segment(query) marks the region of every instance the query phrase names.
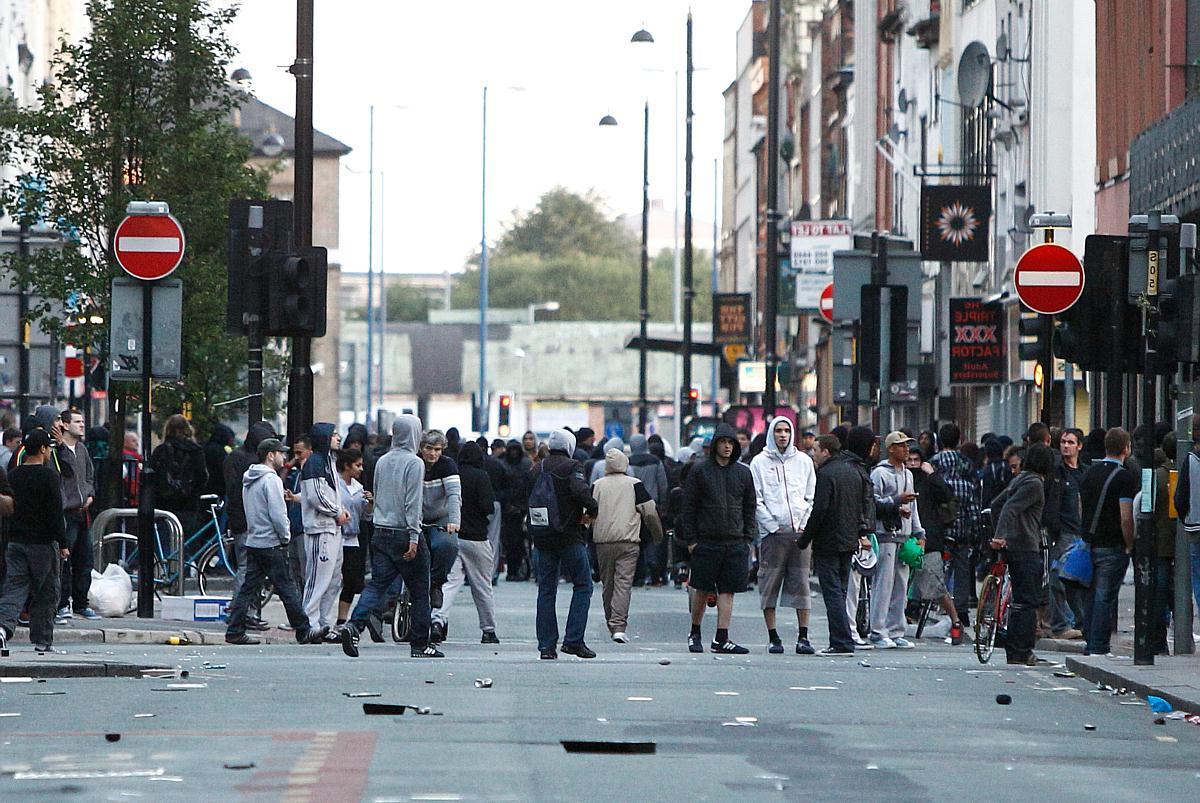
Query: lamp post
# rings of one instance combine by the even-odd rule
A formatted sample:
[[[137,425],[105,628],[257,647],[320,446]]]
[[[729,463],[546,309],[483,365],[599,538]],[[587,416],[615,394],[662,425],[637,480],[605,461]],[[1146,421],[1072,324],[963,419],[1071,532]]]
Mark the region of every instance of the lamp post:
[[[764,293],[765,356],[765,385],[763,398],[764,420],[768,420],[775,415],[776,405],[777,335],[779,255],[779,154],[781,31],[781,16],[780,0],[770,0],[768,27],[769,44],[768,57],[768,124],[766,140],[767,160],[766,214],[766,272]]]
[[[488,413],[489,407],[487,394],[486,375],[488,286],[488,249],[486,235],[487,142],[487,99],[488,87],[484,85],[482,95],[482,150],[481,173],[481,239],[479,309],[480,341],[479,368],[479,394],[477,402],[477,420],[478,430],[482,435],[488,431]]]
[[[681,346],[682,370],[682,388],[677,388],[680,432],[678,437],[682,443],[682,429],[687,418],[696,413],[691,407],[690,391],[692,386],[691,365],[693,310],[694,293],[693,282],[692,162],[693,160],[693,17],[689,10],[686,27],[685,126],[685,189],[683,267],[683,334]]]
[[[296,58],[289,70],[296,78],[296,106],[294,122],[294,223],[295,245],[300,253],[312,246],[313,147],[314,0],[297,0]],[[289,443],[310,430],[313,422],[313,382],[311,337],[294,337],[292,341],[292,362],[289,381],[287,426]]]
[[[375,107],[373,103],[369,107],[368,171],[369,179],[367,281],[367,354],[364,421],[370,428],[371,410],[373,399],[374,354],[374,328],[375,314],[374,291],[374,185],[374,127]]]

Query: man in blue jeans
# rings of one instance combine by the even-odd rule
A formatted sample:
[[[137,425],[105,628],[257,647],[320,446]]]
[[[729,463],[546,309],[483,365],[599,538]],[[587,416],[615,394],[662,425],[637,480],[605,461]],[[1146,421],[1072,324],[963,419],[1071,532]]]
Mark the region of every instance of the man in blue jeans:
[[[557,659],[559,632],[555,606],[559,576],[563,575],[572,583],[573,593],[561,649],[564,653],[587,659],[597,656],[584,642],[587,619],[593,587],[590,565],[582,531],[598,513],[598,505],[589,490],[582,464],[573,458],[577,440],[568,430],[551,431],[547,443],[550,452],[532,471],[528,519],[534,546],[534,564],[538,586],[536,629],[540,658],[548,660]]]
[[[1088,654],[1111,654],[1111,632],[1115,625],[1117,600],[1133,547],[1134,528],[1133,515],[1133,499],[1139,489],[1138,479],[1124,464],[1131,452],[1131,438],[1122,428],[1112,428],[1105,435],[1105,458],[1093,464],[1084,475],[1080,483],[1082,518],[1085,528],[1084,537],[1090,546],[1093,564],[1093,578],[1086,648]]]
[[[461,524],[462,491],[459,470],[455,461],[444,453],[449,442],[440,430],[432,429],[421,435],[419,454],[424,464],[422,507],[423,529],[430,553],[430,590],[431,608],[441,609],[443,602],[443,587],[458,556],[458,534]],[[434,622],[431,632],[431,642],[441,643],[446,635],[446,623]]]
[[[393,421],[391,449],[377,461],[373,480],[375,505],[373,514],[374,532],[371,549],[372,576],[349,620],[341,631],[341,643],[345,654],[356,659],[359,655],[359,636],[372,614],[381,613],[389,599],[389,589],[398,576],[410,592],[411,607],[410,655],[415,658],[441,658],[445,655],[429,643],[431,611],[430,602],[430,548],[422,537],[422,485],[426,466],[417,453],[417,444],[421,434],[421,420],[410,414],[402,414]]]

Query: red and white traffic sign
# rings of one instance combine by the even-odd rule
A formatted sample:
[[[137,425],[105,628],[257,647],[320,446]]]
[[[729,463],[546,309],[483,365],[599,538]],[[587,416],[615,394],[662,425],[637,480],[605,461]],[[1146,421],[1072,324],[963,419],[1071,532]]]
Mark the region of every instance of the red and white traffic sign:
[[[1085,278],[1082,264],[1072,251],[1055,243],[1043,243],[1032,247],[1023,254],[1017,264],[1014,279],[1015,289],[1021,301],[1031,310],[1047,316],[1062,313],[1076,303],[1081,296],[1084,288]]]
[[[170,275],[181,263],[185,247],[184,232],[179,222],[169,214],[135,214],[129,215],[119,224],[114,235],[113,248],[115,257],[122,268],[132,277],[145,281],[157,281]]]
[[[819,310],[822,317],[828,322],[832,324],[834,322],[833,313],[833,302],[834,284],[831,282],[825,286],[820,295],[819,300]]]

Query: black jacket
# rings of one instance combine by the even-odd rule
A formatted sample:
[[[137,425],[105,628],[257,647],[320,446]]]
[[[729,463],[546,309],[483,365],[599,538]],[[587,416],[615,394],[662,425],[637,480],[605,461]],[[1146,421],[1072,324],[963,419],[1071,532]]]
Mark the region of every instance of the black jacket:
[[[920,468],[912,471],[914,481],[913,490],[919,494],[917,502],[920,521],[925,531],[925,551],[929,553],[942,551],[944,547],[944,535],[946,526],[942,520],[942,516],[948,505],[955,501],[954,492],[938,473],[928,474]]]
[[[687,543],[723,541],[752,541],[757,527],[755,514],[757,502],[752,476],[748,467],[739,462],[741,450],[732,427],[721,423],[714,434],[713,443],[722,438],[732,439],[734,446],[730,462],[722,467],[712,456],[695,465],[689,473],[684,488],[681,513],[682,539]]]
[[[502,513],[511,516],[524,516],[528,506],[528,497],[532,486],[530,477],[531,463],[524,455],[520,443],[511,439],[506,446],[506,453],[504,461],[505,475],[505,493],[503,501]]]
[[[209,494],[214,494],[224,498],[226,492],[223,475],[223,466],[228,453],[225,447],[234,445],[234,433],[229,427],[223,424],[215,424],[210,438],[203,447],[208,475],[208,480],[204,493]]]
[[[459,451],[458,463],[462,494],[460,539],[472,541],[485,541],[487,537],[488,519],[493,513],[494,494],[490,479],[484,468],[483,454],[479,446],[469,441],[462,444]]]
[[[483,455],[483,470],[487,473],[493,492],[496,501],[500,502],[502,511],[507,499],[506,467],[504,463],[488,454]]]
[[[208,478],[204,452],[201,446],[191,439],[173,437],[156,447],[152,453],[150,462],[153,472],[155,507],[174,511],[191,512],[197,510],[199,498],[207,486]],[[178,474],[171,466],[177,466]]]
[[[250,427],[245,438],[243,445],[227,455],[223,465],[223,472],[225,487],[225,509],[229,533],[246,533],[247,525],[242,496],[242,478],[250,466],[257,462],[257,446],[263,439],[276,437],[273,427],[265,422],[258,422]]]
[[[592,496],[585,478],[582,465],[562,451],[554,450],[533,468],[530,487],[535,483],[540,472],[550,472],[558,481],[554,482],[563,531],[562,535],[538,540],[538,547],[553,549],[584,543],[582,517],[585,512],[594,518],[598,512],[598,504]],[[526,494],[526,506],[529,499]]]
[[[839,451],[817,469],[813,508],[805,532],[805,540],[810,536],[813,552],[827,555],[857,551],[859,538],[873,531],[875,517],[873,488],[866,467],[858,456],[847,451]]]

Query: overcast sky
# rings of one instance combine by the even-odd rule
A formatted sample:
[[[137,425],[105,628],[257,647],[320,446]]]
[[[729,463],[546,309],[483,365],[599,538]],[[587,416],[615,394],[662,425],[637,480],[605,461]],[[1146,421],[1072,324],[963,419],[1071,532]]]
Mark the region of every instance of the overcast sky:
[[[687,8],[694,13],[694,208],[697,219],[712,221],[714,159],[720,157],[723,120],[722,90],[734,79],[736,29],[750,7],[748,0],[624,0],[466,0],[420,3],[409,0],[316,0],[315,127],[354,148],[342,161],[340,255],[345,270],[366,270],[368,187],[368,106],[375,104],[376,214],[380,209],[379,173],[387,174],[384,219],[376,218],[376,267],[380,266],[380,228],[384,229],[383,261],[388,272],[458,271],[480,238],[481,92],[489,85],[487,226],[492,243],[517,209],[528,210],[541,193],[558,183],[576,191],[598,190],[614,213],[638,213],[641,203],[641,104],[648,95],[651,106],[651,194],[671,208],[675,178],[675,70],[679,70],[679,109],[682,116]],[[285,70],[294,58],[295,0],[244,0],[231,37],[241,53],[234,65],[250,69],[258,98],[290,114],[294,111],[294,80]],[[653,45],[631,45],[630,36],[643,25],[656,38]],[[679,202],[682,216],[683,124],[679,122]],[[603,114],[612,113],[621,123],[616,130],[596,126]]]

